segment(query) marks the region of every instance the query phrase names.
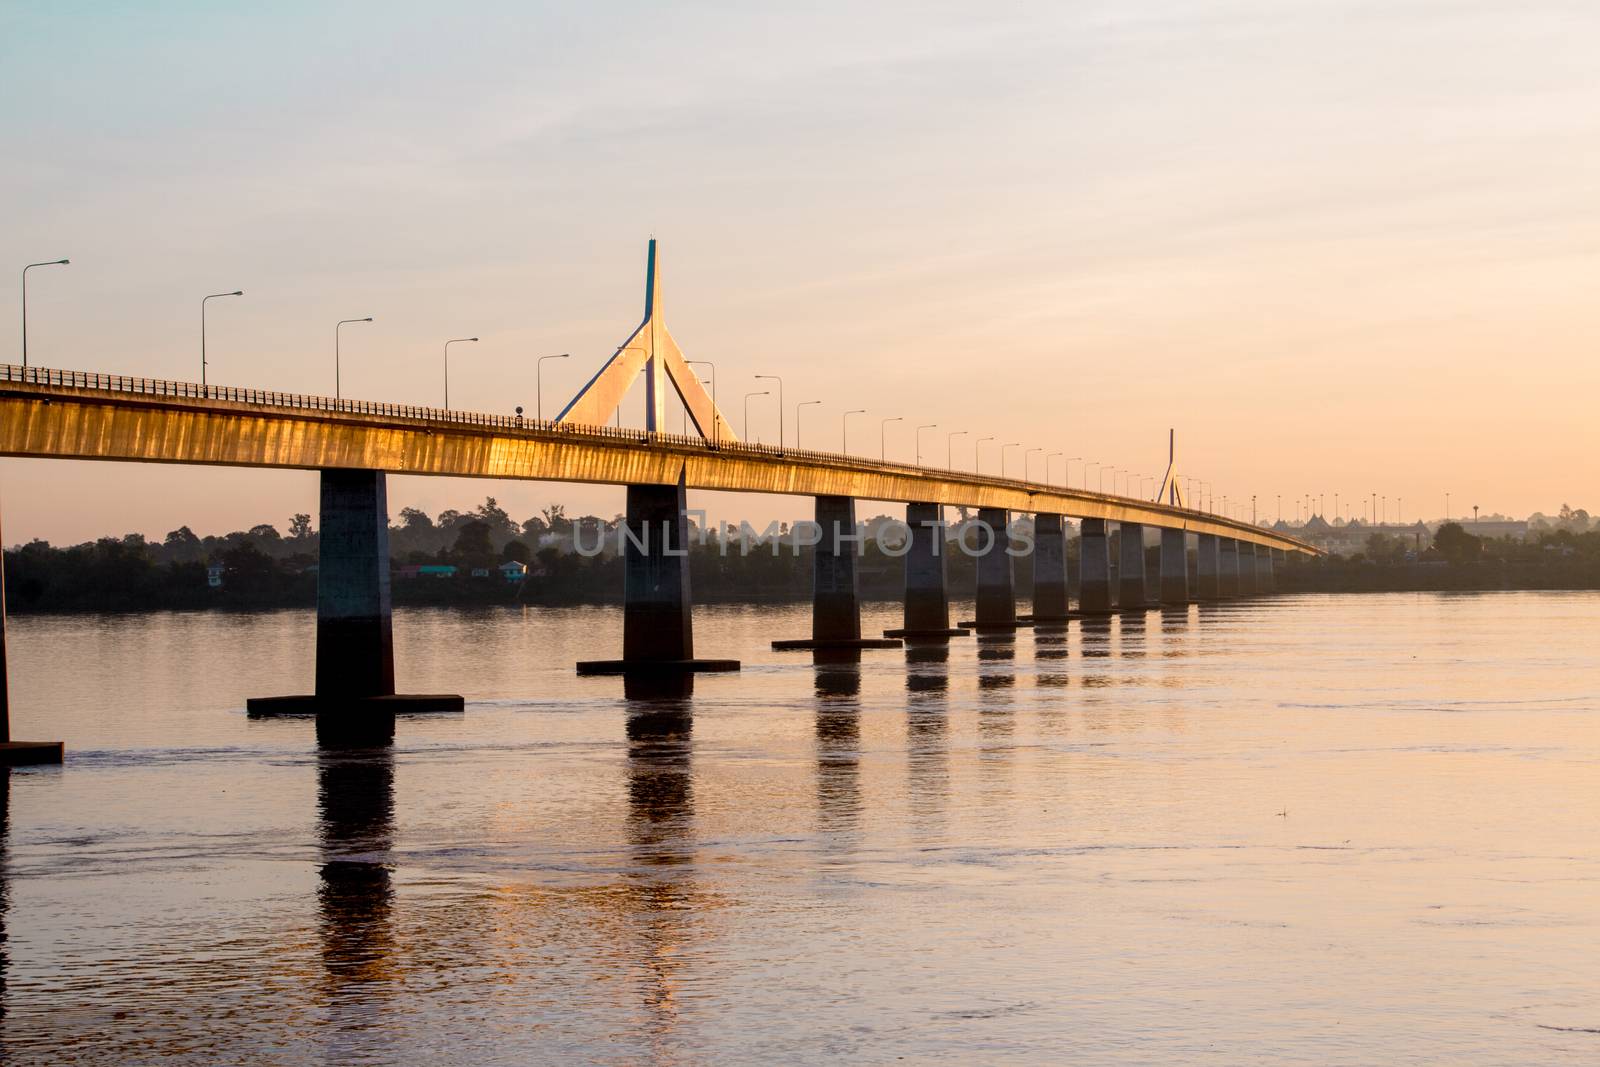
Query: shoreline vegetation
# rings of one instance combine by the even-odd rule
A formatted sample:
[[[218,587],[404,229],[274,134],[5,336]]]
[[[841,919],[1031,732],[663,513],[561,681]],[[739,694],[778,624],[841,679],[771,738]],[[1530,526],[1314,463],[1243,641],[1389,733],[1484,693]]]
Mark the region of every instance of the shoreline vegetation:
[[[184,610],[258,610],[316,605],[318,539],[307,514],[293,516],[286,536],[269,524],[204,539],[183,526],[158,543],[135,534],[60,548],[38,540],[4,551],[6,606],[12,614]],[[430,515],[407,507],[391,530],[391,585],[396,606],[558,605],[620,603],[623,581],[617,518],[568,518],[558,504],[522,523],[514,522],[491,497],[476,509]],[[1524,540],[1476,538],[1457,522],[1440,525],[1427,549],[1375,531],[1361,553],[1279,563],[1275,570],[1278,593],[1600,589],[1600,529],[1590,530],[1583,527],[1541,528]],[[803,602],[811,597],[811,552],[782,524],[755,538],[747,555],[733,542],[723,552],[714,538],[690,548],[691,578],[697,602]],[[858,569],[863,600],[892,601],[902,596],[902,568],[893,535],[881,517],[867,520]],[[970,597],[976,588],[974,558],[953,545],[947,556],[951,596]],[[1032,559],[1024,554],[1014,559],[1018,598],[1032,595]],[[1068,543],[1068,564],[1076,582],[1077,542]],[[581,545],[606,547],[597,555],[574,551],[574,537]]]

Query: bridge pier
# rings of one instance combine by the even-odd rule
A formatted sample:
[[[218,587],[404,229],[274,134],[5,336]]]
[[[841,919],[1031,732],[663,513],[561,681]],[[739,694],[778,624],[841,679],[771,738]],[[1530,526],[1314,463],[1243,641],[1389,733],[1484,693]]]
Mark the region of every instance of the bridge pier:
[[[901,646],[900,640],[884,638],[861,638],[859,584],[857,568],[855,499],[841,496],[816,496],[815,501],[815,520],[820,530],[820,540],[813,550],[813,606],[812,635],[809,640],[776,640],[771,643],[774,650],[825,649],[895,648]]]
[[[6,641],[5,636],[6,623],[3,560],[0,560],[0,767],[60,763],[64,761],[64,742],[12,741],[10,728]]]
[[[377,714],[464,710],[460,695],[436,694],[399,695],[395,694],[386,475],[383,471],[358,469],[326,469],[321,472],[317,627],[315,655],[315,687],[313,695],[249,698],[246,710],[252,715],[297,714],[334,714],[342,723]]]
[[[1238,579],[1239,595],[1243,597],[1252,596],[1256,594],[1256,546],[1252,543],[1236,540],[1238,555],[1239,574]]]
[[[1190,602],[1189,591],[1187,549],[1187,535],[1183,529],[1162,528],[1160,535],[1160,597],[1162,604],[1174,606],[1186,605]]]
[[[905,586],[903,628],[885,630],[884,636],[890,638],[935,638],[967,635],[969,630],[950,627],[949,606],[942,506],[935,504],[913,503],[907,505],[906,524],[911,534],[904,558]]]
[[[1220,557],[1220,538],[1214,534],[1200,533],[1197,537],[1196,595],[1199,600],[1215,600],[1221,598],[1220,575],[1221,564]]]
[[[1143,524],[1124,522],[1120,524],[1120,551],[1119,602],[1123,610],[1139,610],[1150,604]]]
[[[1010,551],[1009,513],[1006,509],[979,508],[979,523],[987,527],[990,533],[986,549],[976,558],[976,620],[961,622],[962,627],[974,627],[978,632],[1010,630],[1028,626],[1032,623],[1019,620],[1015,609],[1014,564]]]
[[[1058,514],[1039,513],[1035,516],[1034,525],[1033,584],[1033,612],[1027,619],[1036,623],[1066,621],[1069,617],[1070,604],[1065,535],[1063,517]]]
[[[1111,579],[1111,563],[1107,520],[1090,518],[1081,520],[1079,607],[1083,614],[1107,614],[1115,611],[1118,604],[1118,591]]]
[[[1263,549],[1257,549],[1257,587],[1259,593],[1271,593],[1275,591],[1275,582],[1274,569],[1277,550],[1269,548]]]
[[[1233,538],[1219,537],[1219,546],[1218,592],[1220,598],[1235,598],[1239,596],[1239,561],[1238,542]]]
[[[625,527],[622,539],[624,562],[624,614],[623,657],[619,660],[580,661],[577,665],[579,675],[658,674],[739,670],[739,660],[694,658],[685,478],[682,471],[675,484],[633,484],[627,485]]]

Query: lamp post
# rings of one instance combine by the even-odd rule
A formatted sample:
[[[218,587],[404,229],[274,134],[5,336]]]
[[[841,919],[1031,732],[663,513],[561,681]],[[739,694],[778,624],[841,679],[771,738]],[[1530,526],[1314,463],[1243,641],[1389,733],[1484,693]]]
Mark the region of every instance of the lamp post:
[[[796,414],[796,448],[800,448],[800,435],[801,425],[800,412],[805,406],[820,405],[823,401],[817,400],[797,403]]]
[[[1092,467],[1099,469],[1104,465],[1098,461],[1084,461],[1083,470],[1084,489],[1087,490],[1088,480],[1088,470]],[[1102,479],[1102,487],[1103,485],[1103,477]]]
[[[784,416],[783,383],[781,377],[773,375],[764,375],[758,374],[753,377],[758,380],[775,380],[778,384],[778,396],[780,427],[780,437],[779,446],[780,452],[785,445]]]
[[[448,354],[450,345],[455,343],[478,342],[479,338],[475,337],[448,340],[444,344],[444,409],[449,410],[449,394],[448,390],[449,380],[449,369]]]
[[[1059,451],[1054,451],[1046,454],[1045,459],[1046,468],[1045,475],[1045,481],[1048,483],[1050,479],[1050,460],[1053,458],[1063,456],[1063,452]]]
[[[886,427],[888,423],[903,421],[903,417],[892,417],[881,420],[880,427],[880,461],[886,461]]]
[[[207,379],[206,336],[206,306],[210,299],[243,295],[243,290],[225,293],[211,294],[202,299],[202,388],[205,388]]]
[[[765,391],[751,392],[744,395],[744,411],[742,433],[744,440],[747,444],[750,440],[748,430],[748,403],[751,398],[757,396],[765,396],[770,395],[770,390]]]
[[[1029,463],[1032,454],[1045,451],[1042,447],[1035,447],[1024,450],[1024,481],[1031,481],[1031,469]]]
[[[25,369],[28,365],[27,305],[27,272],[35,267],[54,265],[68,265],[71,260],[64,258],[56,261],[47,261],[27,264],[22,271],[22,365]]]
[[[986,442],[995,441],[995,437],[991,435],[979,439],[975,445],[974,473],[979,473],[981,468],[981,445]]]
[[[565,359],[570,357],[570,353],[563,353],[554,355],[541,356],[536,359],[536,419],[542,422],[542,363],[547,360],[556,359]]]
[[[1082,461],[1084,457],[1066,457],[1064,461],[1064,481],[1066,488],[1070,488],[1070,463],[1074,461]],[[1085,481],[1085,489],[1086,487],[1086,479]]]
[[[369,323],[374,320],[370,317],[357,319],[341,320],[336,324],[336,389],[335,394],[336,400],[342,398],[341,385],[340,350],[339,340],[342,326],[346,324],[364,322]]]
[[[953,470],[953,438],[956,436],[968,435],[968,431],[955,431],[947,434],[947,469]]]
[[[848,417],[853,414],[862,414],[867,413],[867,409],[853,409],[845,412],[842,418],[841,441],[841,448],[842,454],[848,454]]]
[[[709,383],[711,390],[711,398],[713,406],[712,421],[712,446],[719,444],[719,410],[716,403],[716,376],[715,365],[712,361],[702,360],[689,360],[685,362],[690,365],[706,365],[712,370]]]
[[[1020,442],[1003,443],[1000,447],[1000,474],[1003,479],[1005,476],[1005,449],[1012,447],[1020,447]]]
[[[921,463],[920,444],[920,438],[921,432],[925,429],[937,428],[937,424],[925,424],[917,427],[915,433],[915,465],[920,467]]]

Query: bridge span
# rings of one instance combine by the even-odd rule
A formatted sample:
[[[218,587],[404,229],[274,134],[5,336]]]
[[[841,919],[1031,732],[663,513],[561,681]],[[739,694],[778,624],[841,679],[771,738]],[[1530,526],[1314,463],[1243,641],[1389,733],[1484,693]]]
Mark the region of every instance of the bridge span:
[[[1065,622],[1073,618],[1269,592],[1275,561],[1287,554],[1320,555],[1315,546],[1261,527],[1184,506],[1171,470],[1156,501],[968,472],[738,441],[661,321],[660,279],[651,242],[644,320],[555,421],[80,371],[0,365],[0,456],[305,469],[322,473],[315,693],[250,701],[252,713],[316,712],[320,729],[396,711],[461,710],[460,696],[394,694],[386,477],[389,473],[626,485],[624,645],[621,659],[578,664],[580,672],[664,675],[739,668],[736,661],[697,659],[694,651],[689,573],[687,490],[711,490],[813,496],[820,541],[814,547],[814,623],[810,639],[773,642],[780,648],[857,649]],[[902,502],[906,507],[904,623],[881,638],[862,636],[857,573],[856,500]],[[950,506],[976,509],[987,541],[977,547],[977,618],[954,626],[950,620],[943,511]],[[1013,581],[1011,517],[1033,515],[1033,613],[1018,616]],[[3,590],[0,585],[0,761],[50,758],[50,749],[10,741],[3,671]],[[646,430],[603,425],[639,374],[647,375]],[[699,436],[662,432],[664,397],[675,388]],[[1079,580],[1068,579],[1066,518],[1081,521]]]

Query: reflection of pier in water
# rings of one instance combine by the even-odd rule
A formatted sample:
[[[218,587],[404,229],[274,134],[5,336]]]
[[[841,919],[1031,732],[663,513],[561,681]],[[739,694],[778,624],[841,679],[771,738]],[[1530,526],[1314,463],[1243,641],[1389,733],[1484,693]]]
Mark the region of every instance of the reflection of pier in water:
[[[906,649],[907,725],[907,796],[913,830],[925,838],[942,837],[948,800],[950,775],[948,741],[949,643],[943,640],[919,643],[908,640]]]
[[[692,712],[693,674],[625,679],[627,755],[628,838],[632,862],[624,892],[638,945],[634,959],[640,970],[639,998],[651,1018],[644,1037],[661,1060],[673,1059],[668,1045],[677,1028],[681,1011],[678,991],[687,950],[694,942],[695,913],[704,903],[691,877],[695,859]]]
[[[335,1044],[346,1038],[358,1041],[363,1049],[387,1030],[381,998],[400,982],[399,954],[394,933],[392,867],[394,803],[393,717],[381,717],[366,736],[321,736],[316,759],[321,862],[318,895],[318,930],[323,968],[322,986],[331,1018],[328,1039]],[[340,1049],[332,1047],[328,1054],[338,1058]]]
[[[815,732],[818,829],[828,847],[838,849],[853,844],[859,825],[861,806],[860,779],[860,651],[851,649],[821,650],[814,651],[816,706]]]

